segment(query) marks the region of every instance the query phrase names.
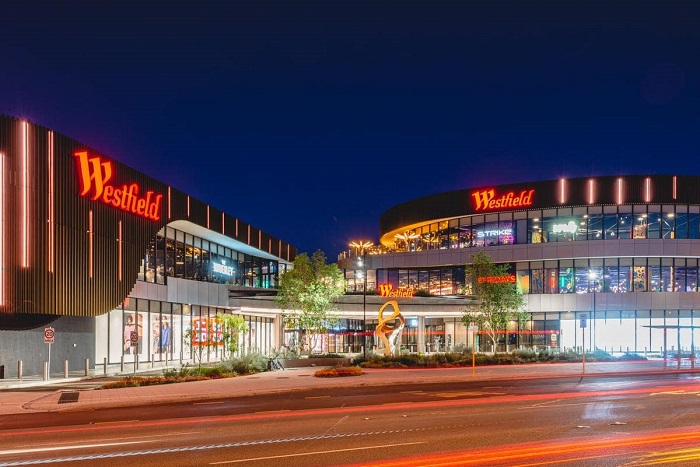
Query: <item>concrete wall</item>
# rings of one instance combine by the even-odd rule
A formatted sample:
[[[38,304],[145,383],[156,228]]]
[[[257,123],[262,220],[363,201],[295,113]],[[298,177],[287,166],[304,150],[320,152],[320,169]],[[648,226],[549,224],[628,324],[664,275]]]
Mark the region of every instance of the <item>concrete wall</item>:
[[[95,318],[71,317],[60,317],[46,326],[55,328],[55,342],[51,347],[51,365],[50,372],[63,374],[65,360],[69,360],[69,371],[84,370],[85,358],[90,358],[90,369],[94,368],[95,342]],[[34,329],[23,331],[0,331],[0,365],[5,365],[5,378],[17,378],[17,360],[23,360],[23,376],[43,375],[43,363],[47,358],[48,345],[44,343],[43,333],[44,327]]]

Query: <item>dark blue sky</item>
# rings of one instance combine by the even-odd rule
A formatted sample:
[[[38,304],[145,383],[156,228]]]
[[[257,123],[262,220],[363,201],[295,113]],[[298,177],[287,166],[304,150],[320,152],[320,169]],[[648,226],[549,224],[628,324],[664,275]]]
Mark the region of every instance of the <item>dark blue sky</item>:
[[[239,2],[120,1],[40,2],[10,0],[0,5],[0,113],[26,118],[56,130],[216,206],[308,252],[322,249],[333,261],[352,239],[377,239],[379,215],[396,204],[433,193],[481,185],[576,176],[661,173],[700,174],[700,6],[695,2],[518,2],[261,1]]]

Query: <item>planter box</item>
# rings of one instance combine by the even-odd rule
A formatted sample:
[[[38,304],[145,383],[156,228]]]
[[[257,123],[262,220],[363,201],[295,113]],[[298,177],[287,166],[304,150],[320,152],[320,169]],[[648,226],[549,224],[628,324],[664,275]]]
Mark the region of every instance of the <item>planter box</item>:
[[[320,367],[326,367],[339,365],[348,366],[352,363],[350,358],[300,358],[298,359],[282,359],[280,360],[284,368],[290,368],[311,367],[315,366]]]

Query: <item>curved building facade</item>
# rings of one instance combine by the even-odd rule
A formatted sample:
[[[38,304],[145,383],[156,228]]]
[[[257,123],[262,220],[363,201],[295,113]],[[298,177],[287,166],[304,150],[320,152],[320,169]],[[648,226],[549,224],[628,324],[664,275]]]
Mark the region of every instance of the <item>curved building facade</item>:
[[[217,312],[241,312],[235,297],[268,294],[276,285],[277,275],[297,256],[296,248],[264,231],[149,176],[139,172],[79,142],[41,126],[12,117],[0,116],[0,363],[14,369],[16,360],[23,360],[28,373],[36,371],[36,363],[44,360],[42,332],[49,323],[56,329],[55,353],[57,366],[65,358],[76,364],[84,358],[112,363],[121,361],[126,323],[144,321],[138,339],[144,342],[143,357],[150,360],[155,352],[161,357],[177,358],[173,344],[163,345],[153,339],[163,321],[180,323],[178,348],[183,351],[182,340],[192,322],[191,315],[208,316]],[[271,344],[272,337],[249,335],[250,342]],[[265,326],[271,329],[274,315],[267,312]]]
[[[476,251],[484,250],[498,263],[507,264],[511,272],[510,279],[523,289],[532,318],[524,335],[510,337],[507,343],[554,347],[580,347],[586,332],[586,347],[618,352],[656,352],[681,348],[689,349],[700,335],[696,329],[700,304],[698,281],[700,253],[700,176],[655,176],[619,176],[567,179],[458,190],[425,197],[403,203],[386,211],[380,218],[380,246],[368,256],[368,290],[388,283],[395,289],[410,288],[425,295],[446,297],[460,294],[464,285],[464,267]],[[348,268],[349,288],[359,290],[363,287],[352,268]],[[452,333],[467,334],[463,326],[453,325]],[[588,322],[584,332],[580,327],[582,316]],[[435,308],[435,317],[439,325],[439,308]],[[461,341],[452,336],[451,342]]]

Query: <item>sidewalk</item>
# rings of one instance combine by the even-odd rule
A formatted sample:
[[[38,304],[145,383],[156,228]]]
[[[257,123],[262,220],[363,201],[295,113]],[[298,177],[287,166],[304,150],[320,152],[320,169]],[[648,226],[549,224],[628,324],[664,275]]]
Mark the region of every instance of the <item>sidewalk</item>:
[[[580,363],[506,365],[476,367],[476,374],[472,376],[472,367],[428,369],[365,369],[363,375],[355,377],[327,378],[314,377],[314,373],[318,368],[298,368],[231,378],[174,384],[105,390],[56,390],[50,393],[24,392],[20,390],[2,391],[7,386],[0,380],[0,415],[37,412],[53,412],[100,409],[172,402],[192,402],[251,395],[282,393],[310,389],[328,389],[352,386],[376,386],[438,382],[459,382],[501,380],[528,378],[549,378],[579,376],[634,374],[700,373],[700,368],[677,368],[675,364],[665,368],[662,360],[661,361],[587,363],[584,375]],[[51,380],[57,382],[80,381],[82,378]],[[26,381],[28,385],[36,382]]]

